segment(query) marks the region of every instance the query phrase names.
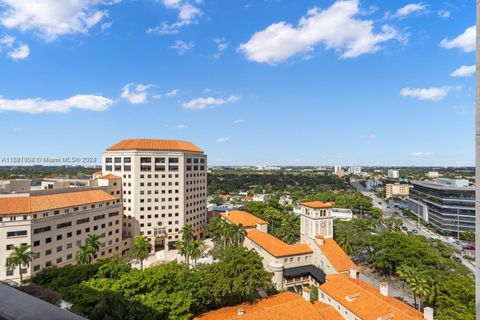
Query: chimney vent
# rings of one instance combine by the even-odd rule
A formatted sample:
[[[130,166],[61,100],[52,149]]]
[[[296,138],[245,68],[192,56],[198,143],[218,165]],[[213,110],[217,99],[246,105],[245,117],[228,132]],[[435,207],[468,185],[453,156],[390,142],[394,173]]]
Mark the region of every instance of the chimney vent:
[[[425,307],[424,310],[424,319],[427,320],[434,320],[434,310],[430,307]]]
[[[245,310],[243,308],[239,308],[237,311],[237,313],[239,316],[243,316],[245,314]]]
[[[388,282],[381,282],[380,285],[380,293],[384,296],[388,296]]]

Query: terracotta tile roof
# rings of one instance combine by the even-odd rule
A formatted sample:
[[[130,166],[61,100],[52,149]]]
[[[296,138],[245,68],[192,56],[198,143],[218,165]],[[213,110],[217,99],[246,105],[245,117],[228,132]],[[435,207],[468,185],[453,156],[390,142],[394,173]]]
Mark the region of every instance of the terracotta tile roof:
[[[327,202],[317,201],[313,201],[311,202],[306,202],[300,204],[311,208],[332,208],[335,204],[335,202]]]
[[[344,320],[344,319],[332,306],[325,303],[319,302],[321,301],[317,301],[313,303],[313,307],[319,312],[323,320]]]
[[[95,175],[102,175],[102,171],[98,171],[93,174]]]
[[[309,254],[313,253],[312,249],[306,244],[298,244],[290,245],[284,242],[268,233],[262,232],[255,229],[247,231],[247,238],[254,242],[275,257],[282,257],[296,255]]]
[[[260,224],[267,224],[269,223],[245,211],[241,211],[235,210],[233,211],[225,212],[221,213],[221,216],[230,222],[237,225],[242,224],[243,227],[256,227],[257,223]]]
[[[325,238],[323,245],[317,244],[319,248],[322,252],[325,255],[337,272],[343,272],[348,271],[352,268],[357,268],[355,264],[350,258],[336,242],[336,241],[330,238]]]
[[[190,142],[177,140],[171,140],[149,139],[129,139],[123,140],[107,149],[108,151],[125,150],[151,150],[174,151],[182,151],[199,152],[204,153],[201,149]]]
[[[380,294],[379,289],[375,288],[363,281],[358,279],[354,279],[345,274],[327,275],[327,281],[319,287],[321,290],[352,312],[359,318],[367,320],[373,320],[390,315],[389,319],[402,320],[418,320],[423,319],[423,314],[414,308],[390,296],[384,296]],[[347,300],[347,297],[354,297]]]
[[[120,179],[121,177],[111,174],[107,174],[107,175],[102,176],[98,179]]]
[[[117,200],[113,197],[102,190],[87,190],[85,191],[79,191],[41,195],[16,196],[12,197],[0,197],[0,215],[11,214],[33,213],[74,206],[78,206],[100,202]]]
[[[315,305],[308,302],[299,295],[291,292],[284,292],[277,295],[264,299],[252,304],[243,304],[235,306],[223,308],[205,313],[195,318],[197,320],[307,320],[335,320],[343,318],[332,318],[328,317],[334,309],[326,311],[318,309]],[[243,315],[238,314],[239,309],[244,311]]]

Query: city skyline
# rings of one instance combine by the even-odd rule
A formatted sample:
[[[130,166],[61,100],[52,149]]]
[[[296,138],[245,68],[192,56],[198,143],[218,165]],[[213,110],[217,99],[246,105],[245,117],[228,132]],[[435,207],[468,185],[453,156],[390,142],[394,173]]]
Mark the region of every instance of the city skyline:
[[[475,2],[471,0],[452,5],[446,2],[421,1],[394,1],[387,4],[379,1],[298,1],[293,4],[286,1],[240,1],[235,4],[209,0],[119,1],[78,1],[48,10],[48,1],[33,10],[23,1],[0,0],[0,66],[2,70],[2,87],[0,91],[0,115],[3,124],[0,130],[1,158],[14,156],[39,157],[96,157],[99,163],[105,148],[122,139],[135,138],[181,139],[193,142],[208,153],[210,165],[255,165],[474,166],[474,100]]]

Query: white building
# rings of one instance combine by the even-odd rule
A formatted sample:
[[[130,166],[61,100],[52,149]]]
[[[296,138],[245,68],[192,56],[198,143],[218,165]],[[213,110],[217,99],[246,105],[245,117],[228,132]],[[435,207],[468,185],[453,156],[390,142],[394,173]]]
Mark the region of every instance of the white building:
[[[101,247],[95,258],[99,259],[121,254],[127,244],[122,241],[122,218],[123,210],[121,200],[109,193],[114,191],[107,187],[103,189],[80,188],[60,190],[43,191],[19,194],[0,195],[0,280],[12,279],[19,281],[19,269],[7,270],[5,266],[12,249],[17,246],[24,244],[31,246],[31,251],[37,255],[28,268],[21,268],[25,279],[43,268],[54,266],[63,266],[76,263],[76,254],[80,246],[85,244],[85,240],[89,234],[95,234],[101,237]]]
[[[341,208],[333,208],[332,211],[332,215],[333,219],[345,220],[348,221],[352,219],[353,217],[353,213],[351,209]]]
[[[391,178],[395,179],[399,178],[400,174],[399,176],[399,170],[397,170],[389,169],[387,174],[389,178]]]
[[[362,173],[362,167],[360,166],[353,166],[349,167],[347,172],[348,174],[359,175]]]
[[[451,187],[464,188],[469,187],[469,181],[466,179],[455,179],[443,178],[439,178],[435,180],[435,183]]]
[[[207,220],[207,157],[201,149],[189,142],[173,140],[143,139],[131,139],[121,141],[107,149],[102,158],[102,166],[104,175],[110,173],[122,177],[126,235],[132,236],[138,234],[146,235],[155,245],[155,252],[162,249],[167,245],[172,248],[175,242],[181,238],[181,230],[187,224],[192,226],[195,237],[202,239],[205,235],[205,227]]]
[[[31,186],[32,180],[30,179],[12,179],[10,180],[0,180],[0,193],[10,193],[27,192],[31,190]]]
[[[427,177],[431,179],[438,178],[439,176],[439,172],[435,171],[431,171],[427,173]]]

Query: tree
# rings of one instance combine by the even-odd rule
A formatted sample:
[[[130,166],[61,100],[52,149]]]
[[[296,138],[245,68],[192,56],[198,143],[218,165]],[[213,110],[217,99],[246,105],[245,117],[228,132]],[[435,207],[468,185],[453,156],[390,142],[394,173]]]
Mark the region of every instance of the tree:
[[[79,249],[76,254],[76,260],[79,265],[88,265],[92,263],[93,259],[93,255],[91,249],[91,248],[86,245],[82,246],[80,246]]]
[[[101,237],[95,234],[89,234],[86,240],[86,245],[89,249],[93,257],[96,253],[97,253],[101,246],[101,240],[100,242]]]
[[[140,261],[140,269],[143,270],[143,262],[148,256],[151,250],[152,246],[151,244],[145,236],[141,235],[134,237],[134,255],[136,259]]]
[[[344,250],[345,253],[350,254],[351,254],[353,250],[352,251],[351,240],[350,235],[347,233],[346,235],[345,233],[339,243],[340,247]]]
[[[20,283],[24,282],[23,281],[23,277],[22,268],[29,268],[30,262],[34,259],[35,255],[33,252],[29,251],[30,247],[31,246],[22,244],[21,246],[13,246],[12,251],[6,261],[6,266],[7,270],[12,271],[16,268],[19,267]]]
[[[194,260],[194,266],[196,266],[197,261],[201,256],[203,252],[203,243],[199,240],[192,240],[190,244],[190,255],[193,260]]]
[[[183,252],[181,254],[185,256],[185,258],[187,266],[189,265],[190,249],[189,248],[190,242],[194,239],[192,226],[187,224],[182,228],[182,240],[179,242],[181,243],[180,248],[182,249],[178,249]]]

